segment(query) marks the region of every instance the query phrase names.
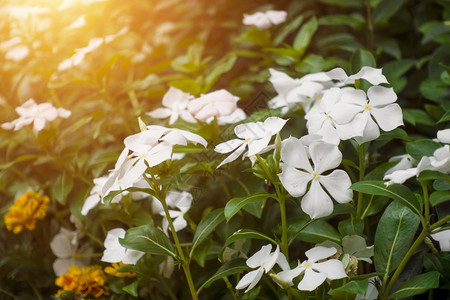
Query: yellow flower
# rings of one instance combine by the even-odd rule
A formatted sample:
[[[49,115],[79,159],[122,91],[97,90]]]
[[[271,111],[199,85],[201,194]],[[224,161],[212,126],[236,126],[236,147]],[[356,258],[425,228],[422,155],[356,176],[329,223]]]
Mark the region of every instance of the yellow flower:
[[[37,219],[43,219],[46,214],[47,204],[51,201],[47,196],[43,196],[38,193],[35,193],[29,190],[27,193],[17,198],[7,214],[4,215],[4,221],[6,226],[9,231],[12,231],[16,234],[20,233],[24,227],[29,230],[34,230],[36,225],[35,224]]]
[[[107,267],[104,269],[105,273],[109,274],[110,275],[123,278],[128,277],[132,278],[136,276],[136,273],[134,272],[124,272],[118,271],[119,268],[123,266],[128,266],[128,264],[124,264],[123,262],[118,262],[120,263],[113,263],[112,266]]]
[[[64,291],[74,292],[78,295],[85,297],[89,295],[93,296],[97,298],[103,295],[108,295],[109,293],[108,289],[106,285],[106,276],[103,271],[101,266],[97,265],[85,267],[80,268],[76,265],[69,268],[67,273],[63,274],[54,281],[56,285],[63,288],[57,292],[56,296],[60,295]]]

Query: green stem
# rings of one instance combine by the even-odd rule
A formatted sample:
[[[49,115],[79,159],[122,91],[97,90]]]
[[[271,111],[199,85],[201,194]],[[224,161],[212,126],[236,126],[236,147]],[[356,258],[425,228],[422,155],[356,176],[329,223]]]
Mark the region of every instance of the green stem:
[[[172,236],[174,240],[177,251],[182,263],[183,270],[185,274],[189,287],[191,293],[192,299],[196,300],[198,299],[197,295],[192,278],[189,267],[189,260],[186,260],[174,226],[165,200],[165,195],[166,194],[162,193],[160,198],[159,199],[164,209],[165,214],[167,218],[172,235]]]
[[[303,225],[297,232],[294,236],[291,237],[291,239],[288,244],[289,245],[294,241],[298,234],[302,233],[300,232],[302,231],[316,219],[311,219]]]
[[[424,204],[425,218],[426,226],[430,225],[429,224],[430,213],[429,208],[429,199],[428,190],[427,181],[420,181],[420,183],[422,187],[424,200]]]
[[[367,23],[369,34],[369,49],[372,53],[373,52],[374,42],[374,32],[372,18],[372,14],[370,4],[370,0],[365,0],[365,4],[367,17]]]
[[[232,295],[234,300],[238,300],[237,299],[234,288],[233,287],[227,277],[225,277],[227,276],[223,277],[224,282],[225,282],[228,289]]]
[[[405,256],[400,263],[386,288],[385,289],[382,294],[381,299],[388,299],[391,291],[395,283],[398,278],[411,257],[414,253],[415,251],[429,233],[429,229],[425,228],[424,228],[419,236],[411,247],[408,251]]]
[[[363,181],[365,173],[365,154],[364,147],[363,145],[359,145],[358,149],[359,165],[359,181]],[[362,220],[362,209],[363,209],[362,205],[362,201],[363,193],[359,192],[358,194],[357,209],[357,216],[361,218]]]
[[[162,276],[157,271],[156,273],[160,283],[162,284],[164,289],[165,289],[169,296],[172,300],[177,300],[176,296],[173,293],[171,289],[167,284]]]
[[[280,207],[281,220],[282,232],[281,245],[281,250],[286,257],[286,258],[289,262],[288,250],[287,231],[286,212],[286,205],[284,197],[279,199]]]

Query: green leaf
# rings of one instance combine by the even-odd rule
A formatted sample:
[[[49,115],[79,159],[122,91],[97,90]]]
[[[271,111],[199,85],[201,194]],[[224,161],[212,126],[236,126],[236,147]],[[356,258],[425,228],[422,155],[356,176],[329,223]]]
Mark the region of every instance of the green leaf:
[[[362,235],[363,233],[364,227],[364,223],[362,220],[354,218],[350,218],[339,222],[338,227],[339,232],[344,236],[349,235]]]
[[[330,4],[338,6],[347,7],[359,7],[363,6],[363,2],[359,0],[321,0],[319,1],[326,4]]]
[[[447,111],[438,121],[437,123],[439,124],[440,123],[450,121],[450,111]]]
[[[8,162],[6,163],[0,164],[0,170],[3,170],[8,168],[14,165],[14,164],[30,160],[34,160],[34,159],[38,158],[38,155],[25,155],[17,158],[13,161]]]
[[[365,21],[364,17],[360,14],[354,13],[356,14],[344,15],[328,15],[323,17],[319,19],[319,24],[322,25],[348,25],[353,28],[358,29],[363,27],[365,23]]]
[[[333,226],[322,220],[317,220],[309,225],[303,230],[298,234],[297,238],[304,241],[312,243],[320,243],[324,241],[329,240],[340,244],[342,239],[341,235],[337,232]]]
[[[433,156],[434,151],[439,148],[442,147],[440,143],[427,139],[422,139],[412,142],[408,142],[406,145],[406,149],[407,153],[413,157],[415,159],[419,161],[423,156]]]
[[[351,69],[353,74],[359,72],[362,67],[365,66],[376,67],[376,62],[374,57],[371,52],[368,51],[363,49],[359,49],[352,55],[351,60]]]
[[[286,25],[282,27],[282,28],[278,34],[273,38],[273,44],[276,46],[280,44],[286,37],[300,26],[304,19],[304,15],[299,15]]]
[[[450,182],[450,175],[438,171],[426,170],[420,173],[418,177],[418,180],[422,181],[423,180],[441,180],[445,181]]]
[[[227,238],[223,247],[219,255],[220,258],[222,258],[223,252],[227,246],[234,242],[238,240],[245,239],[264,239],[269,241],[273,244],[277,244],[276,241],[275,241],[266,235],[257,231],[249,229],[240,229]]]
[[[190,253],[190,257],[192,257],[193,253],[197,246],[199,246],[211,233],[220,223],[224,221],[225,217],[224,216],[223,209],[216,209],[204,217],[198,225],[193,239],[192,246]]]
[[[209,253],[211,246],[211,241],[209,240],[204,240],[202,243],[198,244],[193,252],[192,257],[203,269],[205,266],[205,264],[206,258]]]
[[[412,109],[406,108],[402,110],[404,120],[408,122],[413,125],[419,124],[421,125],[434,126],[435,124],[433,120],[428,114],[428,113],[422,110],[418,109]]]
[[[202,93],[207,93],[218,79],[221,75],[231,70],[233,67],[237,59],[237,55],[233,55],[224,58],[218,61],[212,68],[209,72],[205,79],[204,84],[204,86],[202,90]]]
[[[62,131],[60,135],[61,138],[68,135],[72,134],[77,131],[81,129],[80,128],[86,124],[87,124],[92,121],[93,117],[94,116],[87,116],[80,119],[76,122],[67,128]]]
[[[373,195],[386,196],[392,199],[400,201],[404,205],[414,211],[417,215],[421,215],[422,209],[422,204],[410,189],[404,185],[394,184],[388,187],[385,186],[383,181],[360,181],[352,185],[351,188],[355,191],[361,192],[367,194]]]
[[[431,194],[429,200],[432,206],[435,206],[439,204],[447,201],[450,200],[450,191],[445,190],[443,191],[436,191]]]
[[[201,91],[201,87],[199,83],[195,80],[190,78],[183,78],[185,79],[176,80],[169,82],[169,85],[188,93],[195,95],[199,95]]]
[[[364,295],[368,287],[369,283],[369,279],[364,279],[366,280],[351,281],[348,283],[338,288],[332,290],[332,296],[338,296],[355,295],[357,294]]]
[[[130,284],[122,288],[122,290],[126,292],[132,296],[134,297],[138,297],[138,289],[137,291],[138,285],[138,281],[135,281]]]
[[[398,10],[402,7],[404,0],[382,0],[376,7],[373,12],[373,23],[375,24],[379,24],[387,22]]]
[[[393,298],[401,298],[412,297],[410,296],[421,294],[428,290],[432,288],[437,288],[439,285],[439,280],[440,274],[436,271],[432,271],[424,274],[418,275],[401,284],[395,292],[390,296]]]
[[[176,257],[177,255],[173,246],[171,242],[165,233],[160,230],[152,225],[145,225],[129,229],[127,231],[124,238],[118,240],[123,247],[140,251],[148,253],[155,255],[160,255]]]
[[[228,201],[225,207],[224,211],[225,217],[227,219],[227,223],[237,212],[239,212],[242,207],[249,203],[262,201],[267,198],[271,197],[275,197],[273,195],[266,192],[259,192],[252,195],[243,197],[234,198]]]
[[[379,221],[375,235],[374,245],[374,262],[376,271],[384,273],[386,277],[397,267],[409,249],[413,240],[419,224],[419,217],[413,213],[410,209],[404,206],[399,201],[394,201],[387,207]]]
[[[435,102],[442,104],[446,103],[450,97],[450,87],[443,85],[441,79],[438,77],[430,77],[421,83],[419,89],[422,95],[426,98]]]
[[[213,282],[217,280],[234,274],[239,273],[249,268],[246,264],[246,259],[240,258],[233,260],[226,263],[219,268],[217,272],[210,277],[197,291],[198,295],[202,289],[210,286]]]
[[[55,182],[51,187],[51,192],[52,198],[57,200],[60,204],[64,205],[66,202],[68,194],[69,194],[72,189],[73,185],[73,181],[72,176],[71,176],[66,172],[64,172],[60,175],[59,175]]]
[[[407,83],[407,79],[403,77],[406,72],[411,69],[415,65],[416,61],[409,59],[405,60],[396,60],[383,65],[383,73],[386,77],[388,81],[397,93],[401,91],[405,87]]]
[[[293,47],[296,51],[297,49],[300,54],[303,54],[306,49],[309,45],[312,38],[314,34],[318,28],[318,23],[316,17],[312,17],[309,21],[304,24],[299,31],[296,36],[293,43]]]

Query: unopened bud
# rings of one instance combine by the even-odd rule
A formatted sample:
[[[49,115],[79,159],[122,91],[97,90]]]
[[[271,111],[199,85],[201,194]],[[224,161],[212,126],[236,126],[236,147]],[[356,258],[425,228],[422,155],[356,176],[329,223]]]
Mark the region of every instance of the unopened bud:
[[[138,117],[138,121],[139,125],[141,131],[143,131],[147,130],[147,128],[146,124],[142,121],[141,117]]]

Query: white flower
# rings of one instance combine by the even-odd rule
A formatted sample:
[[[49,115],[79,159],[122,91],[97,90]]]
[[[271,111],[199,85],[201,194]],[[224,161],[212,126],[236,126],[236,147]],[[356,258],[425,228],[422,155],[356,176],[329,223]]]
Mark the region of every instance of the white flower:
[[[284,107],[284,112],[291,108],[296,107],[299,103],[306,112],[309,111],[311,104],[322,96],[322,91],[328,86],[332,85],[332,79],[323,72],[305,75],[301,78],[297,78],[295,79],[282,72],[273,69],[269,69],[271,75],[269,80],[278,94],[275,98],[269,101],[269,107],[273,108]]]
[[[79,248],[79,231],[70,231],[64,228],[61,228],[59,233],[55,235],[50,243],[50,247],[53,253],[57,258],[53,264],[53,268],[56,276],[59,276],[67,272],[67,271],[71,266],[76,265],[81,267],[89,265],[89,258],[75,258],[77,253],[92,253],[93,249],[86,244]]]
[[[413,158],[408,154],[404,154],[406,155],[401,155],[392,157],[388,160],[391,161],[399,161],[395,166],[389,169],[385,172],[385,175],[389,175],[398,170],[406,170],[411,168],[417,163],[414,158]]]
[[[169,124],[173,124],[180,117],[187,122],[194,123],[196,122],[194,118],[187,109],[188,102],[193,98],[193,96],[178,89],[171,86],[164,96],[162,102],[164,108],[159,108],[147,114],[153,118],[160,118],[162,119],[170,117]]]
[[[304,195],[301,201],[301,209],[312,218],[318,218],[330,215],[333,210],[333,203],[330,197],[323,188],[339,203],[343,203],[351,201],[353,193],[350,188],[351,181],[347,173],[342,170],[334,170],[330,175],[321,175],[325,172],[338,167],[342,159],[342,155],[337,146],[332,144],[319,141],[312,144],[308,147],[309,156],[303,143],[298,138],[290,137],[282,144],[281,155],[281,159],[284,163],[282,167],[282,172],[279,176],[281,183],[291,196],[296,197]],[[311,182],[309,191],[305,194],[309,182]],[[314,165],[312,168],[309,158],[310,157]]]
[[[401,107],[397,104],[393,102],[397,101],[397,96],[392,88],[387,88],[380,86],[371,86],[367,92],[368,102],[363,92],[357,97],[350,97],[341,100],[343,104],[355,106],[352,111],[356,110],[359,112],[354,118],[351,123],[343,125],[342,128],[345,132],[351,128],[345,128],[355,126],[358,128],[364,128],[362,136],[355,137],[355,140],[360,144],[378,138],[380,134],[379,127],[385,131],[390,131],[403,124]],[[345,110],[340,112],[345,115]]]
[[[287,121],[277,117],[269,117],[263,122],[253,122],[237,125],[234,129],[235,134],[240,139],[234,139],[220,144],[215,147],[215,151],[221,153],[227,153],[236,150],[225,159],[221,162],[217,168],[238,158],[245,150],[248,144],[248,151],[247,156],[252,156],[261,152],[269,144],[271,137],[280,131]]]
[[[450,229],[447,229],[430,235],[434,240],[438,241],[441,249],[441,251],[450,251]]]
[[[124,229],[120,228],[116,228],[108,231],[104,244],[105,249],[102,256],[101,261],[105,262],[114,263],[122,262],[125,264],[136,264],[137,262],[145,253],[140,251],[124,248],[119,242],[119,238],[124,238],[126,233]]]
[[[379,278],[375,276],[370,278],[369,279],[369,284],[367,289],[364,295],[357,294],[355,298],[355,300],[374,300],[378,299],[379,294],[375,284],[376,281],[379,281]]]
[[[318,100],[305,116],[306,121],[309,134],[317,134],[322,136],[324,141],[337,145],[339,144],[340,140],[346,140],[356,136],[362,136],[364,127],[353,126],[352,121],[356,115],[356,114],[360,112],[359,107],[346,103],[349,99],[361,97],[365,98],[365,93],[360,90],[356,90],[352,88],[341,88],[333,87],[323,92],[322,98]],[[347,100],[346,102],[342,101],[343,99]],[[345,124],[347,126],[341,126]]]
[[[55,108],[51,103],[45,103],[37,104],[34,99],[30,99],[22,105],[16,108],[16,112],[21,116],[19,118],[11,122],[1,124],[1,128],[8,130],[14,129],[16,131],[27,125],[33,123],[33,129],[37,132],[43,129],[46,123],[47,122],[55,120],[58,116],[60,117],[67,118],[70,116],[71,112],[67,110],[59,108],[60,109]]]
[[[277,262],[283,270],[288,270],[289,266],[287,261],[283,253],[281,253],[278,245],[273,253],[271,253],[272,246],[273,245],[269,244],[264,246],[257,252],[254,255],[247,259],[246,264],[251,268],[258,268],[258,269],[251,271],[242,277],[238,283],[235,289],[242,289],[246,288],[245,293],[252,289],[260,280],[264,272],[268,273]]]
[[[292,270],[283,271],[277,274],[277,276],[290,285],[293,285],[292,279],[304,272],[304,276],[297,286],[299,290],[313,291],[323,283],[326,279],[330,280],[339,279],[347,277],[342,262],[336,259],[332,259],[322,262],[317,261],[323,260],[335,254],[337,251],[334,247],[329,248],[317,246],[305,252],[308,259]]]
[[[174,270],[174,260],[172,256],[167,256],[162,263],[159,264],[158,268],[161,274],[166,278],[170,278]]]
[[[218,124],[221,125],[234,124],[242,121],[246,119],[247,117],[246,113],[241,108],[237,108],[233,113],[227,116],[222,116],[217,118]]]
[[[113,173],[104,186],[102,190],[103,195],[107,195],[113,186],[120,186],[122,190],[130,187],[139,180],[146,170],[147,166],[152,167],[171,159],[174,145],[186,145],[190,142],[196,144],[200,144],[206,147],[207,143],[205,139],[198,135],[188,131],[154,125],[150,125],[143,131],[127,137],[124,141],[125,147],[118,159]]]
[[[338,252],[350,255],[355,257],[359,260],[366,261],[364,262],[372,263],[371,257],[374,255],[374,245],[368,247],[364,238],[360,236],[356,235],[347,236],[343,237],[342,242],[342,247],[335,243],[330,241],[326,241],[318,245],[319,246],[328,247],[332,247],[336,248]]]
[[[269,10],[265,12],[257,12],[253,14],[249,15],[244,15],[243,24],[248,25],[253,25],[260,29],[265,29],[269,28],[273,25],[277,25],[285,21],[287,16],[287,12],[283,11]]]
[[[193,197],[189,192],[183,191],[181,192],[175,191],[168,192],[165,200],[168,207],[171,208],[175,208],[178,210],[169,209],[169,213],[173,223],[176,232],[177,232],[187,227],[187,222],[184,217],[184,214],[191,208]],[[157,200],[153,198],[152,205],[152,211],[159,214],[163,216],[162,227],[163,231],[167,234],[168,233],[169,225],[164,209],[161,203]]]
[[[205,94],[189,102],[187,106],[189,112],[193,115],[198,119],[204,121],[211,117],[218,117],[229,116],[238,108],[236,103],[239,98],[236,97],[227,91],[223,89]]]
[[[103,197],[102,192],[103,187],[109,178],[108,176],[104,176],[96,178],[92,181],[94,182],[94,187],[91,189],[90,194],[86,199],[81,210],[81,214],[85,216],[86,216],[91,209],[98,205],[102,198]],[[119,194],[114,197],[111,202],[116,203],[120,201],[123,195]],[[116,188],[118,189],[110,189],[113,190],[120,190],[120,188]]]

